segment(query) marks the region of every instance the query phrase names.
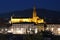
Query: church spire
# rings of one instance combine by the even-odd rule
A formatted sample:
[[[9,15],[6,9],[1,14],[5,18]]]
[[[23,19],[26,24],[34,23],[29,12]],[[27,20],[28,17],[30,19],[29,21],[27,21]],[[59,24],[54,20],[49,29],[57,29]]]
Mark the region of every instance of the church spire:
[[[34,0],[33,12],[33,17],[36,17],[37,16],[36,7],[36,0]]]
[[[34,4],[33,13],[33,17],[36,17],[37,16],[36,11],[36,6]]]

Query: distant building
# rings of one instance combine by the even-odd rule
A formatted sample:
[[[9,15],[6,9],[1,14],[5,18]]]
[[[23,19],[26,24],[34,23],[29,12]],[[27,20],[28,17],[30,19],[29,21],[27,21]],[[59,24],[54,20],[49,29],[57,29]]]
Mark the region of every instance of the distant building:
[[[42,31],[40,30],[44,31],[44,22],[45,24],[44,19],[39,18],[36,14],[36,8],[34,7],[33,13],[33,17],[31,18],[19,18],[15,17],[15,18],[12,16],[10,21],[8,22],[13,25],[9,28],[8,33],[19,34],[34,34],[35,32],[35,34],[39,32],[37,31]]]
[[[18,17],[13,18],[13,16],[11,16],[11,20],[8,22],[12,24],[15,23],[27,22],[29,23],[30,21],[30,23],[33,22],[36,24],[40,23],[44,23],[44,19],[39,18],[36,13],[36,8],[34,6],[33,14],[32,18],[28,17],[30,18],[16,18]]]
[[[60,24],[47,24],[46,30],[49,31],[53,32],[51,33],[55,35],[60,35]]]

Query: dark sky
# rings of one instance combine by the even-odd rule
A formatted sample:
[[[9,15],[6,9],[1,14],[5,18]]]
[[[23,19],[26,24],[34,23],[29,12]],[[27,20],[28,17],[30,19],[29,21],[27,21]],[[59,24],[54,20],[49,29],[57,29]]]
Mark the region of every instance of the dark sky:
[[[34,0],[0,0],[0,13],[2,13],[11,11],[22,10],[26,9],[33,8],[34,2]],[[60,0],[36,0],[36,4],[37,8],[42,8],[51,10],[60,11]]]

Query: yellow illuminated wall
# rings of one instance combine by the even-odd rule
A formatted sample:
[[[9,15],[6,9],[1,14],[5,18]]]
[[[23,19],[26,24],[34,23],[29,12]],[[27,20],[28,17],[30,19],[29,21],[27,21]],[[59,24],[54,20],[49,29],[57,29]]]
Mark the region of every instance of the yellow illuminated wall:
[[[34,7],[33,13],[33,17],[31,18],[18,18],[20,19],[11,17],[11,20],[8,22],[12,23],[16,23],[25,22],[33,22],[37,24],[40,23],[44,23],[44,19],[40,19],[37,15],[36,12],[36,8]]]

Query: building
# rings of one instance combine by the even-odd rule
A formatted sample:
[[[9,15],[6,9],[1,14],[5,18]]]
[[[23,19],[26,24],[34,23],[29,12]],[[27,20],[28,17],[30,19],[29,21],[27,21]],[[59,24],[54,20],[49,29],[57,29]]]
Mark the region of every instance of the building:
[[[11,20],[9,21],[10,25],[11,23],[12,25],[7,32],[9,33],[18,34],[34,34],[35,32],[35,34],[39,32],[37,31],[42,31],[40,30],[44,31],[44,22],[45,24],[44,19],[39,18],[37,15],[36,11],[36,7],[35,6],[33,10],[33,14],[32,18],[28,17],[30,18],[16,18],[18,17],[14,18],[15,17],[11,16]]]
[[[49,31],[53,32],[51,33],[55,35],[60,35],[60,24],[47,24],[46,30]]]
[[[34,7],[33,14],[32,18],[28,17],[30,18],[13,18],[13,16],[11,16],[11,20],[8,22],[12,24],[15,23],[26,22],[31,22],[29,23],[33,22],[37,24],[40,23],[44,23],[44,19],[39,18],[36,13],[36,7]]]

